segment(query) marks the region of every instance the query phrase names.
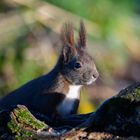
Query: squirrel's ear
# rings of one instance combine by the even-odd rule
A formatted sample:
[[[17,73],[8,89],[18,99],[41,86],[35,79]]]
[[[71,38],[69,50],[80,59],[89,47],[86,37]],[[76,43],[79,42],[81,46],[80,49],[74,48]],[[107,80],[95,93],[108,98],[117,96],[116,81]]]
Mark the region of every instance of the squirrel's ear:
[[[62,54],[63,62],[66,63],[70,62],[70,61],[73,57],[74,56],[75,56],[76,51],[69,45],[65,45],[67,46],[64,46],[62,50]]]
[[[77,52],[75,47],[74,36],[74,31],[72,23],[68,22],[64,24],[61,30],[61,38],[63,47],[62,51],[63,61],[65,63],[67,63],[73,58],[71,57],[75,56],[76,52]]]
[[[65,23],[63,26],[61,30],[61,38],[63,46],[67,45],[65,44],[70,44],[72,48],[73,47],[75,46],[74,37],[74,31],[72,23],[68,22],[69,23]]]
[[[81,48],[86,48],[86,30],[83,22],[81,20],[80,25],[79,36],[78,43],[78,47]]]

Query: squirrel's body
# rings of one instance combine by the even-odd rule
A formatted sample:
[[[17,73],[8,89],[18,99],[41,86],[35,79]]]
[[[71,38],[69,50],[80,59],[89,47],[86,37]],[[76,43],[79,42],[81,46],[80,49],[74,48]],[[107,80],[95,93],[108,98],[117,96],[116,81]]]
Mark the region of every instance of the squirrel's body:
[[[0,101],[0,109],[4,108],[8,108],[12,105],[22,104],[26,106],[30,109],[35,111],[40,112],[47,115],[52,114],[55,112],[57,112],[57,108],[54,107],[58,106],[65,98],[65,97],[69,98],[69,97],[66,96],[70,94],[70,99],[72,96],[71,91],[72,89],[70,85],[63,77],[56,68],[49,73],[31,81],[24,85],[18,89],[12,92],[5,97],[1,100]],[[78,97],[73,97],[71,101],[70,100],[70,105],[76,106],[78,106],[79,103],[80,91],[73,95]],[[65,112],[61,111],[61,105],[58,110],[63,114],[67,114]],[[77,110],[67,109],[72,111],[71,112],[75,113],[76,111]],[[68,107],[69,105],[67,104],[68,105],[64,107]],[[76,91],[75,89],[74,93]],[[45,99],[45,103],[44,101]],[[74,101],[74,105],[73,103]]]
[[[10,106],[14,106],[19,104],[27,106],[30,110],[47,115],[59,114],[60,115],[66,115],[74,113],[76,113],[79,104],[80,96],[80,89],[82,85],[86,85],[90,84],[96,80],[98,76],[98,71],[97,73],[96,67],[92,59],[85,50],[85,32],[83,23],[81,23],[81,27],[80,27],[78,47],[75,47],[74,40],[73,29],[71,25],[72,24],[66,24],[62,31],[63,49],[58,61],[54,69],[47,74],[40,77],[29,82],[18,89],[12,92],[2,99],[0,101],[0,109],[9,108]]]

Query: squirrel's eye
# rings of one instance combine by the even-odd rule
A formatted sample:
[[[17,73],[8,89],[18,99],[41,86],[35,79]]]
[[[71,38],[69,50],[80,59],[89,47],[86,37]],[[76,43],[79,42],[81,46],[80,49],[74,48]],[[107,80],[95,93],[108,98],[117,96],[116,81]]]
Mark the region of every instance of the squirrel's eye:
[[[78,62],[77,61],[74,65],[75,68],[77,69],[81,68],[81,64]]]

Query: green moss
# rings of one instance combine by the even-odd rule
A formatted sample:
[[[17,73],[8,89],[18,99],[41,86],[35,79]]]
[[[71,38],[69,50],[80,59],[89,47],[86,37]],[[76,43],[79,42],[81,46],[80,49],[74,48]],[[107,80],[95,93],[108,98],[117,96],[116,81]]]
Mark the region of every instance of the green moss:
[[[30,138],[34,137],[36,134],[36,132],[37,130],[46,128],[48,126],[45,123],[38,120],[30,113],[26,107],[22,106],[18,106],[18,108],[14,109],[12,113],[11,114],[11,118],[10,122],[8,122],[7,126],[14,136],[15,139],[18,140]]]
[[[140,101],[140,87],[138,87],[132,90],[133,91],[128,92],[129,93],[121,96],[122,98],[129,99],[131,101]],[[127,92],[127,88],[126,91]]]
[[[35,129],[37,129],[35,130],[42,129],[45,125],[46,127],[45,123],[42,122],[36,119],[35,118],[26,108],[21,108],[19,109],[15,109],[14,113],[15,111],[17,118],[18,116],[18,120],[22,123],[29,125]]]

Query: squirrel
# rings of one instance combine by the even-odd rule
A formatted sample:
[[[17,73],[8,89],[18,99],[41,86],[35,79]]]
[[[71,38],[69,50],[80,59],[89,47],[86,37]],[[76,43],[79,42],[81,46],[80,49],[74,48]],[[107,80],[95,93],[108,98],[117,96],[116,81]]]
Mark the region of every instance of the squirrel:
[[[5,109],[19,104],[24,105],[30,110],[32,110],[38,113],[41,113],[45,115],[52,115],[57,114],[61,116],[65,116],[71,114],[75,114],[77,111],[80,99],[80,91],[81,87],[85,85],[89,85],[96,81],[99,75],[98,71],[92,58],[87,52],[86,49],[87,45],[86,44],[86,30],[83,22],[80,22],[79,37],[78,41],[75,44],[74,35],[74,31],[73,24],[69,22],[65,23],[62,27],[61,34],[61,38],[62,44],[63,46],[59,57],[57,62],[55,66],[49,73],[32,80],[27,83],[9,94],[1,99],[0,102],[0,109]]]

